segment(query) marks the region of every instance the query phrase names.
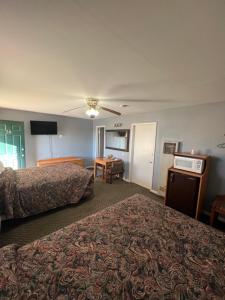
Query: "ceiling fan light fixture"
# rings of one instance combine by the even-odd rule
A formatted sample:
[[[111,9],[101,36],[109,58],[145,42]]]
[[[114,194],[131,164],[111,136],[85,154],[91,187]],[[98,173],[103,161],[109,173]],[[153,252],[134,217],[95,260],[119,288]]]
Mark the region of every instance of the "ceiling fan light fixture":
[[[98,116],[99,115],[99,111],[93,108],[89,108],[86,112],[86,113],[90,118],[94,118]]]

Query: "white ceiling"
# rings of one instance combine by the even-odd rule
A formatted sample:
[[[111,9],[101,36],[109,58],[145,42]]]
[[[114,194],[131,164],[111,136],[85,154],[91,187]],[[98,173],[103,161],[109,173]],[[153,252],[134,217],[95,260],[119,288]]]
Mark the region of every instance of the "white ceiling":
[[[0,0],[0,107],[27,110],[61,115],[66,110],[83,105],[85,97],[94,97],[104,99],[103,105],[126,114],[198,104],[225,101],[225,0],[217,0],[87,0]],[[85,107],[63,115],[78,117],[85,117]],[[113,116],[109,113],[101,111],[99,118]],[[140,99],[148,99],[152,102],[139,103]],[[121,108],[120,104],[129,104],[128,108]],[[123,99],[123,101],[113,101],[113,99]],[[124,101],[129,99],[138,101]]]

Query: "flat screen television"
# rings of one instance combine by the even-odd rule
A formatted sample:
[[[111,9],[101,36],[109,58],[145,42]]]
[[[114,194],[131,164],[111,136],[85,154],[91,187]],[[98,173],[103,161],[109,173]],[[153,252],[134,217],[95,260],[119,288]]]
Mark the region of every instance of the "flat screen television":
[[[33,135],[57,135],[57,122],[47,121],[30,121],[31,133]]]

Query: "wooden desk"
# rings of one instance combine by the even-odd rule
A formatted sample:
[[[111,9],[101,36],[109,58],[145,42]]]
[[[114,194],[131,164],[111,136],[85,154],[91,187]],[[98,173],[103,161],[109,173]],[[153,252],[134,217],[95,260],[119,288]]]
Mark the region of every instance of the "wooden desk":
[[[70,157],[53,158],[44,160],[38,160],[37,162],[37,166],[40,167],[45,166],[54,165],[62,163],[70,162],[81,166],[84,167],[84,159],[77,157],[72,157],[72,156]]]
[[[106,183],[107,178],[106,177],[106,170],[113,162],[118,161],[120,160],[118,158],[118,160],[99,157],[98,156],[95,160],[94,165],[94,176],[96,179],[97,173],[97,167],[100,166],[101,166],[103,170],[102,173],[102,181],[103,179]]]

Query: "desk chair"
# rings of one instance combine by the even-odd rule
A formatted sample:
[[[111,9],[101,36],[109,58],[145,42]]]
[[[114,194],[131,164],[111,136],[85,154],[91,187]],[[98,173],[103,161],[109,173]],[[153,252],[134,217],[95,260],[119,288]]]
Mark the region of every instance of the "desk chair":
[[[225,195],[218,195],[213,202],[211,214],[210,219],[210,225],[212,226],[214,222],[216,217],[220,214],[224,216],[225,216]]]
[[[106,171],[107,181],[108,182],[112,185],[113,177],[117,175],[118,176],[122,179],[123,177],[124,169],[124,165],[122,160],[121,160],[113,162],[109,167],[108,167]]]

